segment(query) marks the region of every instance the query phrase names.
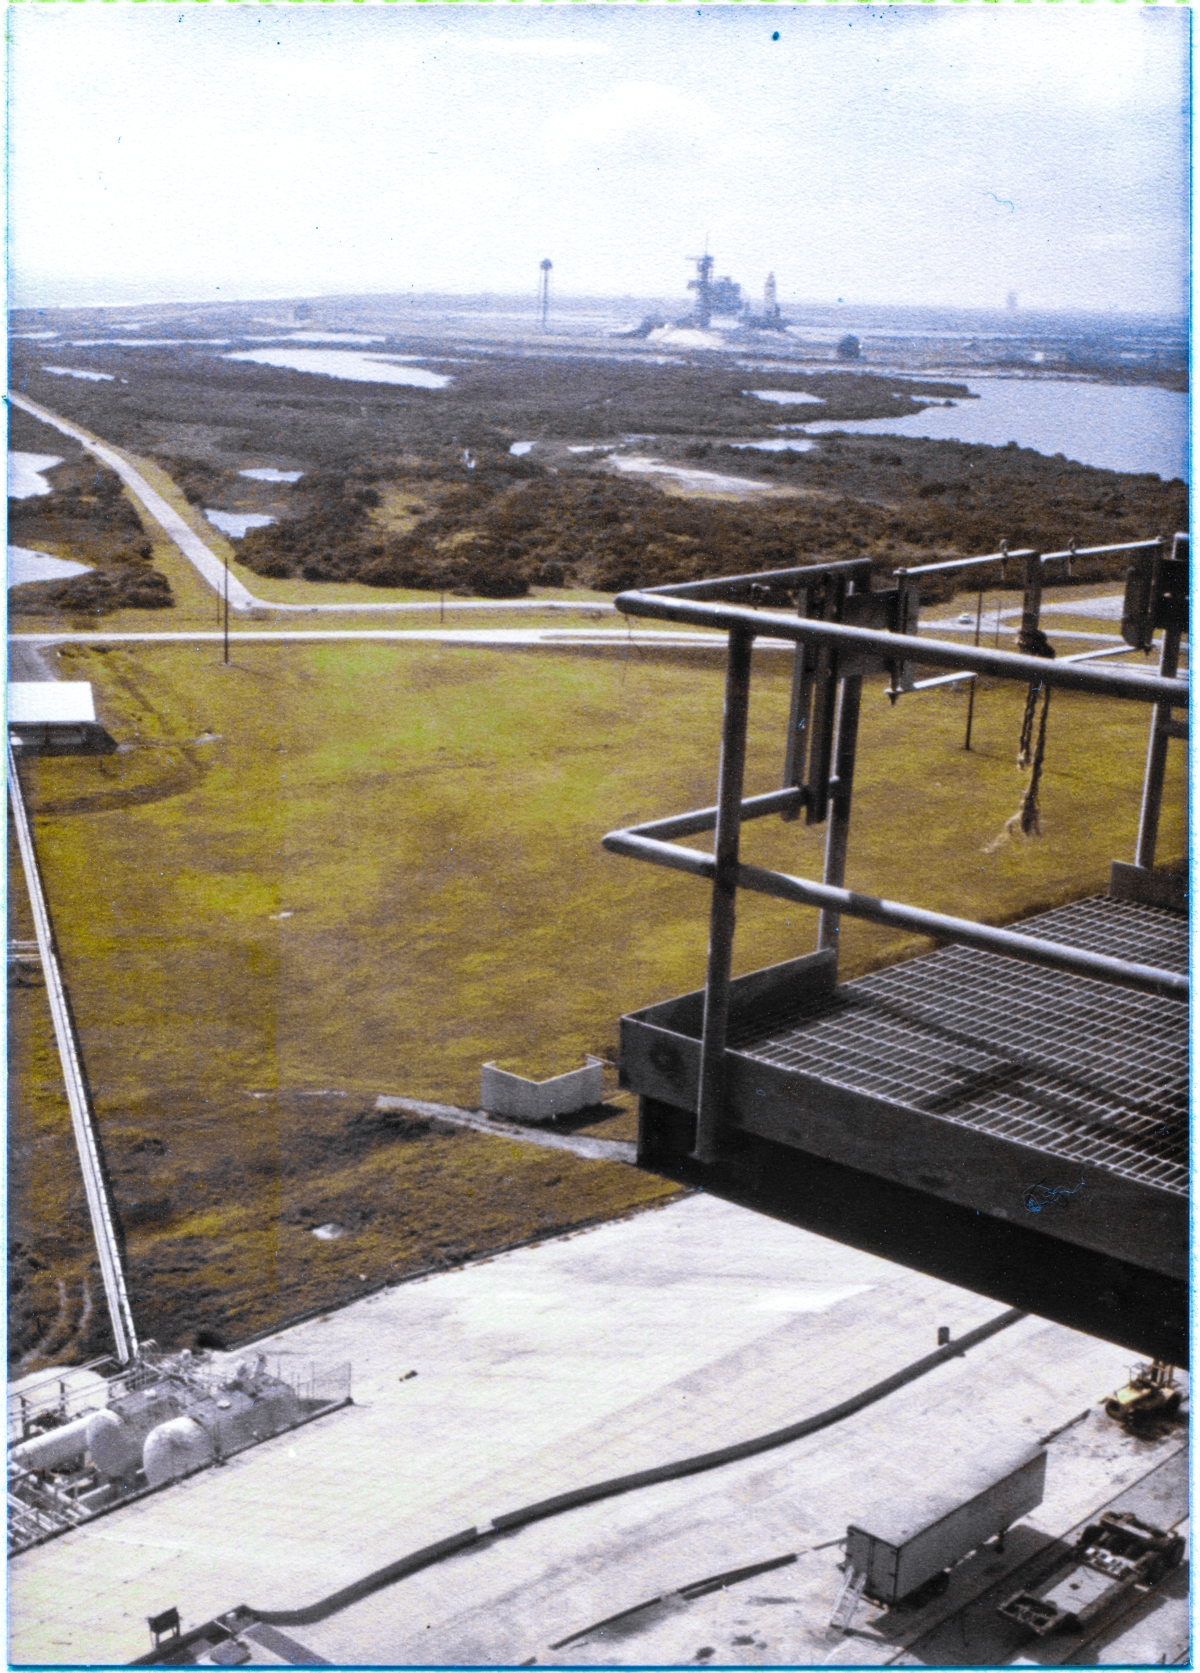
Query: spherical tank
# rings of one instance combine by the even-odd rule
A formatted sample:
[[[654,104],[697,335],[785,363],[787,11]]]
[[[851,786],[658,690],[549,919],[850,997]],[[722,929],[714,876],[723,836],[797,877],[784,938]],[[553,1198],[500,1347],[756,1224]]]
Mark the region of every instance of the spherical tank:
[[[142,1454],[142,1460],[148,1485],[156,1486],[212,1463],[214,1455],[212,1442],[203,1428],[190,1417],[176,1417],[156,1427],[146,1438]]]

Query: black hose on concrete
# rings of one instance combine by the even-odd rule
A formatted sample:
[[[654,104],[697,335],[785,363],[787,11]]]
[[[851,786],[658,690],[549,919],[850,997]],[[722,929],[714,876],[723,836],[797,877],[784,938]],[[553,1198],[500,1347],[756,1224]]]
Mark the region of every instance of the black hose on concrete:
[[[772,1450],[846,1419],[1028,1316],[1013,1308],[833,1407],[786,1427],[715,1450],[578,1488],[497,1516],[488,1527],[472,1527],[409,1554],[307,1607],[281,1611],[253,1611],[258,1621],[277,1626],[310,1624],[321,1621],[397,1580],[432,1565],[472,1545],[554,1515],[653,1484],[687,1477]]]

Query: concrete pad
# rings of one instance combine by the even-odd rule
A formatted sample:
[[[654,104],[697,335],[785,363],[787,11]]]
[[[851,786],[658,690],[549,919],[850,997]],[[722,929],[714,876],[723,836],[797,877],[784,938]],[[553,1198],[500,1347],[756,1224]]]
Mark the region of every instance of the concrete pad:
[[[413,1549],[555,1492],[762,1433],[822,1409],[932,1350],[942,1324],[957,1336],[1003,1311],[999,1304],[701,1194],[632,1217],[398,1287],[263,1340],[262,1347],[320,1365],[351,1361],[355,1404],[17,1557],[10,1565],[10,1657],[55,1665],[127,1661],[148,1648],[144,1617],[177,1604],[186,1629],[241,1602],[266,1611],[306,1606]],[[841,1532],[866,1489],[992,1434],[1038,1438],[1125,1380],[1125,1352],[1037,1321],[1024,1321],[837,1428],[770,1455],[570,1513],[458,1557],[299,1634],[310,1648],[336,1662],[524,1660],[558,1637],[670,1586]],[[832,1568],[825,1552],[811,1578],[822,1589]]]

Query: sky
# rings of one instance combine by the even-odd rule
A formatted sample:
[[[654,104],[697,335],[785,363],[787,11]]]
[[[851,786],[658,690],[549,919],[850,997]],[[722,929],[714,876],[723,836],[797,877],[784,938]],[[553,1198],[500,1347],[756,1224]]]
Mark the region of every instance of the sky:
[[[1000,308],[1015,291],[1023,308],[1181,313],[1187,296],[1187,100],[1190,8],[1155,6],[854,6],[354,5],[113,4],[19,6],[9,9],[10,301],[15,306],[166,300],[212,300],[366,292],[533,293],[541,258],[548,257],[557,294],[685,298],[690,259],[705,249],[754,296],[772,269],[782,300]]]

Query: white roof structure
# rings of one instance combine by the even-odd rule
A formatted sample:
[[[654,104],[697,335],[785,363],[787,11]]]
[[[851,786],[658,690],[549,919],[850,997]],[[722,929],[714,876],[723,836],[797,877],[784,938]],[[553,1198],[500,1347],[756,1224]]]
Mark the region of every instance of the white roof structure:
[[[35,681],[31,682],[13,682],[8,685],[8,719],[10,725],[28,725],[96,723],[92,684],[84,682]]]

